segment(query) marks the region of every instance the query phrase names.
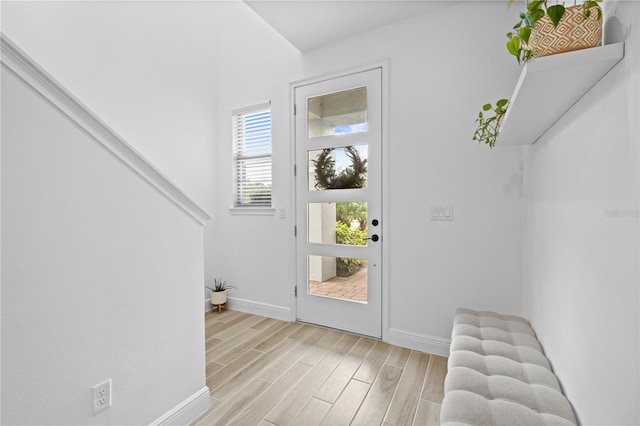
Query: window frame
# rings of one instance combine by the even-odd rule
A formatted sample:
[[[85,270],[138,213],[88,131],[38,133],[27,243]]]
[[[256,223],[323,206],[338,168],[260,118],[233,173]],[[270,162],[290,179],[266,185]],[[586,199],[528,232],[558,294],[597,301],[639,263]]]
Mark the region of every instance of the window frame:
[[[232,207],[229,209],[231,214],[262,215],[272,215],[276,212],[273,206],[273,117],[271,107],[271,101],[262,103],[246,107],[233,110],[231,115],[232,121],[232,171],[233,175],[232,198]],[[265,167],[268,163],[266,174],[268,174],[269,188],[269,198],[268,203],[241,203],[242,197],[239,192],[245,187],[247,182],[243,177],[241,172],[242,168],[240,163],[249,164],[254,163],[253,167]],[[263,113],[269,111],[269,121],[268,150],[248,155],[239,153],[245,151],[246,136],[245,127],[245,123],[240,121],[251,115]],[[266,145],[262,139],[263,150]],[[262,161],[263,164],[258,164]]]

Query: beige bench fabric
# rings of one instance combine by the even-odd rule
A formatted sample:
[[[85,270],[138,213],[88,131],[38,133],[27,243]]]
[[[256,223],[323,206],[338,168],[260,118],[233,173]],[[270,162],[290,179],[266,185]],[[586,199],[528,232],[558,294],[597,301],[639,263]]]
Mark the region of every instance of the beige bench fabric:
[[[480,312],[467,309],[458,309],[455,316],[447,375],[445,381],[445,396],[442,403],[440,420],[442,425],[502,425],[506,426],[525,425],[576,425],[577,421],[571,406],[562,392],[558,381],[528,321],[520,317],[489,312]]]

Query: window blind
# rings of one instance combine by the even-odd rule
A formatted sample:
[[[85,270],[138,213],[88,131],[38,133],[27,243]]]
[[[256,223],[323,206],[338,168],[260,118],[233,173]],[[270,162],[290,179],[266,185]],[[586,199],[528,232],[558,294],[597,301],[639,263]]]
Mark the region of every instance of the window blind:
[[[270,207],[272,191],[272,146],[271,131],[272,125],[270,103],[233,111],[234,159],[234,207]]]

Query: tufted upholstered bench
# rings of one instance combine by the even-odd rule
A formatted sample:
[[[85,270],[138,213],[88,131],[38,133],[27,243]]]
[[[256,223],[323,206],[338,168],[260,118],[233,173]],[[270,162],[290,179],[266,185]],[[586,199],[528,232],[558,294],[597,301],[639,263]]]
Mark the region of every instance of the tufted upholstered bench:
[[[458,309],[455,316],[447,375],[444,384],[445,395],[441,407],[440,421],[442,425],[502,425],[506,426],[523,425],[576,425],[577,421],[571,405],[562,393],[559,383],[528,321],[520,317],[489,312],[480,312],[467,309]]]

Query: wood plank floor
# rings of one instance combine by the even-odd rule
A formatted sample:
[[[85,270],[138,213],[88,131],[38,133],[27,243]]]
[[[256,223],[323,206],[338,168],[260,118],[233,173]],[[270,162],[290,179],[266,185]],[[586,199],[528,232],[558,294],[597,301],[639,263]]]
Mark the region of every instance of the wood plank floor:
[[[205,317],[206,339],[206,364],[207,384],[211,393],[211,409],[195,421],[196,425],[354,425],[438,425],[447,358],[398,347],[382,342],[332,330],[228,310],[221,313],[207,313]]]

